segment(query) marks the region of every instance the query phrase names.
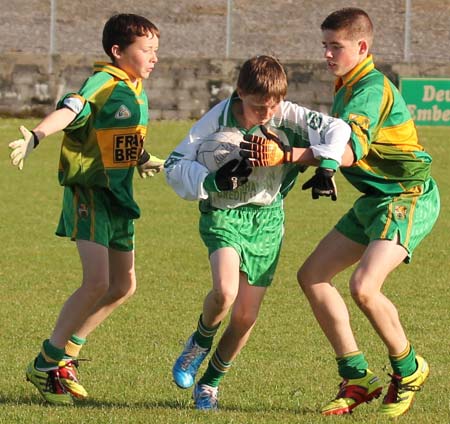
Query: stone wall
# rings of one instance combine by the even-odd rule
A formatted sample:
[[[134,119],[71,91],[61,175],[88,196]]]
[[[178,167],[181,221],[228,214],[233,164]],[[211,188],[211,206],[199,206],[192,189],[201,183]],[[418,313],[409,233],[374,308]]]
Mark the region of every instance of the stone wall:
[[[151,115],[153,119],[196,119],[216,103],[230,94],[234,88],[238,73],[242,60],[197,59],[183,60],[168,58],[160,61],[145,86],[150,102]],[[25,54],[16,53],[3,55],[0,67],[0,115],[32,115],[41,116],[53,109],[56,101],[66,92],[77,91],[83,82],[92,73],[92,64],[95,58],[74,55],[54,57],[52,74],[48,74],[46,58]],[[316,110],[328,111],[331,103],[333,78],[326,70],[323,62],[305,61],[300,62],[284,61],[289,81],[288,99]],[[450,75],[450,64],[390,63],[381,62],[377,66],[397,85],[400,76],[423,76],[444,77]]]

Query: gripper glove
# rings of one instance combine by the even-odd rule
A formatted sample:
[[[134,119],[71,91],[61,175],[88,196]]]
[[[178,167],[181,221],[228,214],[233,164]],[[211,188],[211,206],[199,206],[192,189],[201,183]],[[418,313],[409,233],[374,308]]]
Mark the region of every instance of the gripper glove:
[[[162,171],[165,160],[159,158],[154,155],[150,155],[147,151],[144,150],[138,161],[137,166],[138,172],[141,178],[153,177],[157,173]]]
[[[337,199],[337,190],[336,185],[334,179],[335,170],[327,168],[319,167],[316,170],[314,175],[302,185],[302,190],[306,190],[311,188],[312,199],[317,199],[321,196],[331,197],[331,200],[336,201]]]
[[[292,147],[282,143],[278,136],[261,124],[260,128],[265,137],[262,137],[250,134],[243,135],[244,141],[240,143],[240,155],[243,157],[248,159],[251,166],[254,167],[263,167],[274,166],[286,163],[292,163],[293,159],[292,151]]]
[[[209,174],[204,181],[204,189],[209,192],[232,191],[247,183],[249,175],[251,174],[252,170],[246,160],[233,159],[214,172]]]
[[[10,155],[11,162],[13,166],[18,166],[18,170],[22,170],[24,165],[24,160],[33,150],[39,144],[39,140],[37,136],[34,132],[29,130],[24,126],[20,126],[19,129],[23,136],[23,138],[10,142],[8,146],[12,151]]]

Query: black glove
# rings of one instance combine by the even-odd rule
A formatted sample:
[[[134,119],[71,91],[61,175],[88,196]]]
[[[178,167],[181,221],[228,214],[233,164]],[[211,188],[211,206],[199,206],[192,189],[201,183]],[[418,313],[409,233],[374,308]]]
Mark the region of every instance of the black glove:
[[[229,191],[234,190],[246,183],[248,180],[248,176],[251,174],[252,170],[246,160],[242,160],[234,159],[224,165],[215,172],[208,175],[205,180],[204,185],[206,191]]]
[[[330,197],[333,201],[337,201],[337,189],[335,184],[334,177],[335,171],[332,169],[318,167],[315,172],[315,175],[312,177],[302,185],[302,190],[306,190],[312,187],[311,193],[313,199],[317,199],[321,196],[325,196]]]

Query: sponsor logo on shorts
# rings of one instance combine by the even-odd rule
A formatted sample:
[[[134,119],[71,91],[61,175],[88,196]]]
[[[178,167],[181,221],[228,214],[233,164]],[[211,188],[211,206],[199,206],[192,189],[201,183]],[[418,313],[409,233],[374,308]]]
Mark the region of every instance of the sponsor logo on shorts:
[[[81,218],[88,218],[89,214],[89,211],[87,205],[83,203],[81,203],[78,208],[78,214],[80,217]]]
[[[405,219],[407,214],[407,210],[406,206],[395,206],[394,212],[397,219]]]

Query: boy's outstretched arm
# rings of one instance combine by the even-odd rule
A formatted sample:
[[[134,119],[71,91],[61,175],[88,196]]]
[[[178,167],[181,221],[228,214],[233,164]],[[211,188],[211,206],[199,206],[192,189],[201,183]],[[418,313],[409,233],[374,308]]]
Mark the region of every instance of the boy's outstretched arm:
[[[52,112],[46,117],[32,130],[28,130],[25,126],[21,126],[19,129],[22,134],[23,138],[18,139],[10,142],[8,146],[12,151],[10,155],[12,165],[17,166],[19,170],[23,170],[24,161],[27,156],[37,147],[39,143],[43,138],[66,128],[73,120],[76,116],[76,113],[65,107]]]

